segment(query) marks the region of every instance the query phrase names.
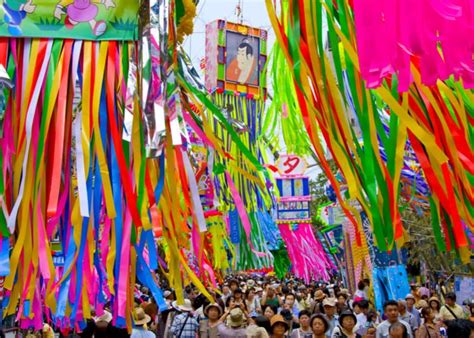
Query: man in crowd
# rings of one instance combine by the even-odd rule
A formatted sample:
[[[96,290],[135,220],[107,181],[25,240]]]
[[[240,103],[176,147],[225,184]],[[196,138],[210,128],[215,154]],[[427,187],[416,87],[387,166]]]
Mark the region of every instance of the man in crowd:
[[[456,294],[452,292],[448,292],[447,294],[446,292],[445,298],[446,304],[440,308],[440,313],[441,318],[443,321],[459,319],[464,319],[466,318],[466,314],[461,306],[456,303]]]
[[[399,300],[398,303],[399,316],[400,320],[401,320],[409,324],[414,335],[419,326],[418,325],[416,319],[411,313],[407,311],[407,302],[404,300]]]
[[[290,292],[290,293],[287,294],[285,298],[285,304],[287,309],[290,310],[293,315],[296,319],[297,320],[300,311],[296,302],[296,299],[294,294]]]
[[[405,298],[407,305],[407,312],[411,313],[415,319],[417,324],[417,327],[420,327],[421,323],[421,318],[420,313],[415,307],[416,300],[413,294],[408,294]]]
[[[323,302],[323,307],[325,315],[326,318],[330,325],[329,330],[325,333],[328,338],[332,336],[332,333],[334,329],[338,324],[338,317],[336,313],[336,303],[337,303],[335,298],[325,298]]]
[[[193,309],[192,308],[191,302],[189,299],[185,299],[184,305],[179,305],[178,308],[183,313],[176,315],[171,326],[170,331],[176,338],[195,338],[198,331],[199,327],[198,321],[194,317],[192,313]]]
[[[402,324],[406,327],[409,338],[414,338],[411,328],[409,324],[404,321],[399,319],[399,307],[397,302],[393,300],[388,300],[384,305],[383,310],[384,308],[384,313],[387,319],[378,326],[376,330],[376,338],[385,338],[389,337],[389,330],[392,325],[398,322]]]
[[[280,298],[276,293],[274,287],[267,285],[266,290],[266,291],[263,295],[261,302],[262,307],[268,306],[272,306],[279,307],[281,303],[282,303]]]

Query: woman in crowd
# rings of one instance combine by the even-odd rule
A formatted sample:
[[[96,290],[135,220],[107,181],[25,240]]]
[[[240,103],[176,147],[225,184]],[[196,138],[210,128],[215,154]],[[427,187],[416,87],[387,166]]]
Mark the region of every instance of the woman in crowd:
[[[278,313],[278,309],[277,307],[268,305],[267,307],[266,305],[264,312],[264,316],[268,318],[269,320],[273,319],[271,318]]]
[[[250,288],[246,290],[245,297],[245,303],[251,317],[255,317],[262,313],[262,311],[260,303],[256,297],[254,288]]]
[[[441,322],[441,317],[440,312],[441,304],[438,298],[434,296],[429,299],[429,306],[432,311],[434,318],[434,323],[437,324]]]
[[[349,309],[348,300],[349,295],[347,293],[343,293],[341,292],[337,294],[337,302],[336,307],[337,305],[337,310],[338,314],[340,314],[344,311]]]
[[[326,318],[321,314],[316,314],[311,317],[310,324],[313,334],[313,338],[325,338],[330,325]]]
[[[355,327],[358,320],[351,310],[346,310],[341,313],[339,317],[339,325],[334,329],[332,334],[332,338],[361,338],[360,334],[355,333]]]
[[[435,324],[434,322],[435,316],[433,311],[430,307],[426,307],[421,310],[421,314],[424,320],[424,322],[419,328],[416,332],[416,338],[441,338],[441,335],[439,329]]]
[[[283,338],[287,337],[285,335],[289,328],[288,324],[281,315],[276,315],[272,317],[271,322],[271,330],[272,334],[271,337],[274,338]]]
[[[311,338],[313,337],[313,333],[310,326],[310,315],[309,311],[305,310],[302,310],[299,314],[299,322],[300,328],[294,329],[291,334],[291,338]]]
[[[223,312],[222,308],[216,303],[213,303],[206,306],[204,310],[204,314],[207,318],[199,322],[200,326],[199,330],[200,338],[218,338],[219,336],[217,327],[219,323],[219,318],[222,316]]]

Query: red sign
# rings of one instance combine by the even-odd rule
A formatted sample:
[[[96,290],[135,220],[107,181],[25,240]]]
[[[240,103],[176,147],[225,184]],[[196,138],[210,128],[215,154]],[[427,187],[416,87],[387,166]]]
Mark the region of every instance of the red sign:
[[[295,175],[303,175],[308,167],[306,160],[304,158],[294,155],[281,155],[279,159],[276,164],[278,170],[281,175],[286,175],[290,176]]]

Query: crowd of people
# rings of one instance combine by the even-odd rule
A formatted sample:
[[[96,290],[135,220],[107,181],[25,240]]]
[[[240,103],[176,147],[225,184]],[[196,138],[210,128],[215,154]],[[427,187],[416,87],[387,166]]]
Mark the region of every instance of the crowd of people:
[[[387,338],[438,338],[442,337],[467,338],[474,338],[474,300],[469,300],[462,305],[456,303],[456,294],[443,290],[439,293],[424,287],[413,286],[411,292],[404,299],[388,300],[383,306],[383,311],[377,312],[371,300],[369,280],[360,281],[353,295],[346,289],[337,284],[314,283],[306,284],[301,281],[291,278],[283,282],[273,278],[255,275],[240,275],[227,278],[218,290],[209,290],[213,299],[209,299],[192,286],[187,286],[184,297],[179,303],[173,290],[163,291],[168,310],[160,312],[156,303],[146,288],[137,286],[133,317],[134,327],[132,332],[114,327],[112,315],[107,311],[91,320],[78,336],[82,338],[102,337],[161,338],[263,338],[267,337],[282,338]],[[45,328],[48,333],[51,327],[46,324]]]

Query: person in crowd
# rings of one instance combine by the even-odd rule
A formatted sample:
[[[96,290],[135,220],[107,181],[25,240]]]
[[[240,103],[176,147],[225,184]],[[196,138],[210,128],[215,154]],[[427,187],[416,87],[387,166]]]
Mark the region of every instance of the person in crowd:
[[[230,289],[228,285],[226,284],[224,284],[222,288],[222,300],[224,303],[225,304],[227,300],[232,294]]]
[[[431,310],[435,317],[434,322],[437,324],[441,322],[442,320],[440,312],[441,305],[439,299],[435,296],[434,296],[430,298],[428,303]]]
[[[389,332],[389,337],[392,338],[409,338],[407,327],[400,322],[395,322],[390,326],[388,330]]]
[[[263,297],[263,288],[260,286],[259,286],[255,289],[256,295],[255,297],[260,304],[261,306],[261,301]]]
[[[420,296],[421,300],[425,300],[426,302],[430,297],[431,293],[429,289],[427,287],[423,286],[421,286],[417,291],[418,295]]]
[[[219,323],[219,320],[223,313],[223,311],[220,305],[216,303],[211,303],[205,307],[204,311],[205,319],[199,321],[199,338],[218,338],[219,336],[217,327]]]
[[[355,329],[357,321],[356,317],[351,310],[344,310],[339,316],[339,325],[335,327],[332,334],[332,338],[361,338],[361,336],[355,332]]]
[[[288,308],[285,308],[281,310],[279,314],[282,316],[288,325],[289,327],[289,333],[291,333],[294,329],[299,327],[298,318],[296,318]]]
[[[247,338],[267,338],[269,337],[271,333],[271,329],[270,320],[264,316],[260,316],[256,317],[254,322],[249,325],[246,330]]]
[[[261,306],[271,305],[272,306],[279,307],[282,303],[282,302],[279,296],[275,291],[275,288],[271,286],[267,285],[265,293],[263,295],[261,302]]]
[[[295,294],[291,293],[288,293],[285,298],[283,308],[290,310],[294,317],[297,323],[298,320],[299,310],[298,304],[297,306]]]
[[[369,312],[369,302],[365,299],[358,302],[353,303],[354,311],[356,307],[358,307],[360,311],[356,316],[357,320],[357,325],[359,328],[363,328],[366,326],[367,320],[367,316]]]
[[[399,300],[398,303],[399,314],[399,318],[403,321],[409,324],[412,332],[415,333],[418,328],[418,326],[417,322],[415,318],[411,313],[407,311],[407,302],[404,300]]]
[[[177,338],[195,338],[196,335],[199,329],[199,325],[197,320],[192,313],[193,309],[191,300],[185,298],[184,304],[178,306],[178,310],[182,312],[175,316],[173,322],[169,331]]]
[[[293,330],[292,330],[291,334],[291,338],[312,338],[313,334],[312,330],[310,326],[310,315],[309,311],[305,310],[301,310],[299,314],[299,323],[300,327]]]
[[[336,305],[338,314],[342,313],[344,311],[349,309],[348,300],[349,295],[347,293],[339,292],[337,295],[337,303]]]
[[[264,312],[264,316],[271,320],[272,317],[278,313],[278,308],[274,306],[268,305],[265,308]]]
[[[286,332],[290,329],[287,323],[281,315],[276,315],[272,317],[271,322],[271,337],[274,338],[283,338],[287,337],[285,336]]]
[[[456,319],[454,320],[450,320],[446,322],[447,328],[447,334],[448,338],[473,338],[474,336],[474,324],[472,321],[464,319]]]
[[[368,296],[365,290],[366,288],[366,283],[362,280],[361,279],[358,283],[357,290],[354,294],[354,301],[359,301],[363,299],[368,299]]]
[[[427,307],[425,307],[424,309],[423,307],[421,314],[423,318],[424,321],[422,325],[421,325],[416,333],[416,338],[441,338],[441,335],[439,329],[435,324],[434,322],[435,316],[431,308]]]
[[[398,302],[393,300],[389,300],[383,305],[384,314],[387,319],[378,325],[376,329],[376,338],[385,338],[389,337],[389,330],[391,326],[397,322],[403,324],[406,328],[407,334],[409,338],[413,338],[414,337],[412,333],[410,325],[404,321],[399,319],[399,309]]]
[[[406,295],[405,299],[407,306],[407,312],[411,313],[415,319],[416,321],[417,326],[418,328],[421,324],[421,320],[420,313],[415,307],[416,300],[414,296],[415,295],[409,294]],[[418,305],[421,301],[426,301],[422,299],[423,300],[418,301]]]
[[[134,320],[134,327],[132,331],[131,338],[154,338],[156,337],[154,333],[146,329],[145,326],[150,322],[151,318],[150,316],[146,314],[144,310],[140,307],[135,309],[133,318]],[[182,336],[180,337],[184,337],[186,336]]]
[[[246,338],[247,336],[246,329],[244,325],[246,315],[249,320],[250,318],[244,310],[236,305],[237,304],[232,304],[230,308],[223,314],[217,327],[218,331],[219,337],[224,338]]]
[[[231,293],[233,294],[235,290],[239,288],[239,283],[237,279],[232,279],[231,281],[230,279],[229,285]]]
[[[323,307],[325,315],[326,318],[329,323],[329,328],[326,334],[327,337],[331,337],[334,329],[337,326],[338,322],[338,316],[336,312],[336,299],[334,298],[325,298],[323,302]]]
[[[244,301],[244,295],[242,289],[238,288],[234,290],[233,295],[233,299],[234,303],[242,307],[246,307],[246,305]]]
[[[298,307],[300,311],[305,310],[310,311],[311,309],[311,298],[307,288],[305,285],[301,285],[298,289],[299,290]]]
[[[322,306],[323,300],[328,296],[321,290],[319,289],[315,292],[314,297],[314,301],[312,305],[312,312],[313,314],[320,313],[324,313],[323,304]]]
[[[253,287],[246,289],[245,300],[246,308],[247,308],[251,317],[256,317],[260,314],[262,313],[261,305],[257,298],[255,293],[255,289]]]
[[[313,315],[310,320],[310,326],[313,332],[313,338],[326,338],[327,336],[326,334],[330,327],[330,325],[326,318],[323,314],[318,313]]]
[[[456,303],[456,294],[452,292],[448,292],[445,296],[446,304],[441,307],[440,312],[441,319],[444,321],[458,319],[465,319],[466,315],[462,307]]]

